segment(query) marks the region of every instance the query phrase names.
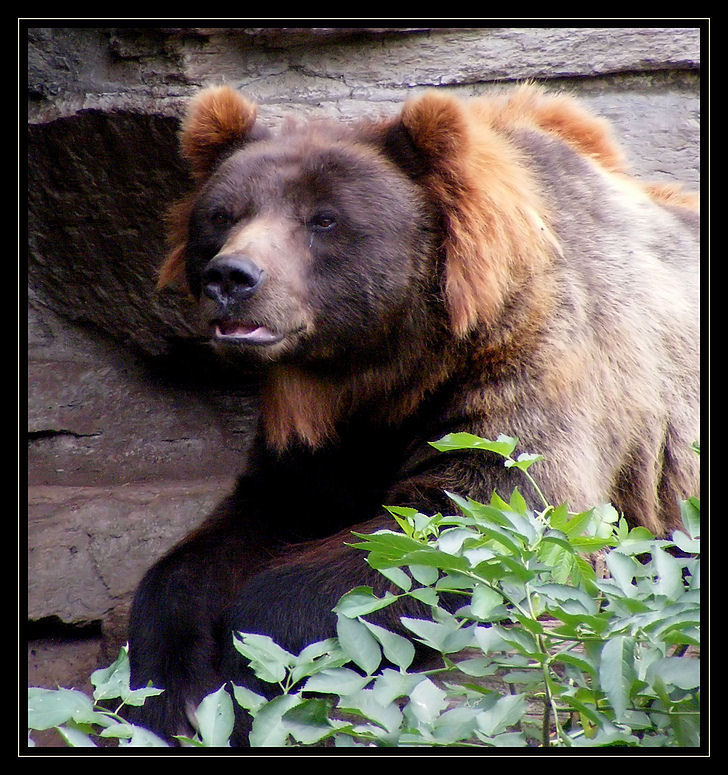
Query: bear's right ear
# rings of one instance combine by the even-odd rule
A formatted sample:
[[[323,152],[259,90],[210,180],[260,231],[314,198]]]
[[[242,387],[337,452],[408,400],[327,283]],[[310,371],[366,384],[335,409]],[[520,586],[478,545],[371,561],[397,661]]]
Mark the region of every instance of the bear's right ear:
[[[195,190],[172,206],[168,212],[167,229],[169,248],[164,262],[159,271],[157,290],[173,284],[186,286],[185,265],[189,223],[193,207],[197,199],[200,184],[207,178],[226,153],[251,141],[261,139],[268,134],[268,130],[256,125],[257,107],[229,86],[215,86],[201,91],[191,102],[182,123],[180,138],[181,153],[189,163],[194,177],[198,185]]]
[[[192,100],[182,124],[180,142],[182,155],[189,161],[195,179],[200,180],[209,175],[224,153],[250,140],[260,139],[266,132],[255,126],[257,111],[257,107],[229,86],[215,86],[203,90]]]

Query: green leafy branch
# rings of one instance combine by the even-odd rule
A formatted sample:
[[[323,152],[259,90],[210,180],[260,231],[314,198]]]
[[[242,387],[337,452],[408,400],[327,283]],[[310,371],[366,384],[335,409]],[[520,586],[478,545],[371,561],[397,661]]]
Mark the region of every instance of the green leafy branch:
[[[631,528],[609,503],[578,513],[548,504],[528,469],[542,457],[525,453],[513,458],[517,440],[502,436],[493,442],[466,434],[452,434],[434,444],[440,450],[481,449],[501,455],[506,466],[521,470],[542,501],[540,512],[531,511],[517,488],[506,502],[495,492],[487,505],[450,493],[454,514],[425,515],[414,509],[388,508],[399,529],[356,535],[352,545],[366,554],[366,562],[389,580],[390,590],[378,597],[369,586],[353,589],[336,604],[337,637],[312,644],[295,656],[264,636],[236,632],[233,643],[258,677],[280,693],[271,700],[234,684],[222,686],[196,709],[196,735],[178,739],[183,746],[227,746],[233,726],[235,701],[251,715],[251,746],[325,745],[348,746],[698,746],[700,742],[700,503],[696,497],[682,502],[683,528],[660,540],[641,527]],[[122,706],[144,700],[128,689],[128,659],[123,651],[107,678],[96,673],[98,701],[117,691],[122,701],[114,712],[99,710],[78,692],[31,689],[31,729],[58,728],[68,745],[91,744],[88,729],[93,723],[124,745],[162,744],[119,719]],[[401,629],[394,633],[368,618],[406,598],[416,601],[429,617],[401,617]],[[416,644],[427,647],[440,661],[423,670],[413,671]]]

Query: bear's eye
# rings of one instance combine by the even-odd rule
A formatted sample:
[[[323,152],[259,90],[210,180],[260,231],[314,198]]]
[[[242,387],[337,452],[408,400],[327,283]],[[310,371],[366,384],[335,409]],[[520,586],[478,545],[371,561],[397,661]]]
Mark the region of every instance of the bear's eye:
[[[330,231],[336,224],[336,217],[333,213],[327,212],[320,212],[313,216],[309,221],[309,226],[313,231],[320,232]]]
[[[216,226],[226,226],[230,224],[233,219],[230,213],[222,208],[218,208],[210,212],[209,219],[212,224]]]

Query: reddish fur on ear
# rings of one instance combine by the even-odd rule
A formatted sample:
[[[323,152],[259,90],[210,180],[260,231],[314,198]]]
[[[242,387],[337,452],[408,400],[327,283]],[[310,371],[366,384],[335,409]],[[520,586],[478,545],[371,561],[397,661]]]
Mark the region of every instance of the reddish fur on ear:
[[[453,331],[463,337],[480,324],[493,324],[510,290],[526,274],[550,259],[558,244],[547,226],[547,216],[535,182],[520,158],[519,151],[488,121],[483,121],[472,102],[462,102],[451,96],[435,92],[429,92],[405,105],[401,119],[414,144],[425,159],[426,172],[420,181],[441,211],[443,219],[445,262],[445,290]]]
[[[177,285],[183,289],[187,286],[185,274],[185,253],[188,236],[188,226],[191,212],[197,197],[197,191],[190,194],[170,207],[166,217],[168,249],[163,263],[158,272],[157,291],[169,285]]]
[[[461,104],[454,98],[432,91],[420,98],[407,102],[402,111],[402,121],[416,147],[441,174],[446,174],[450,161],[460,159],[467,152],[464,148],[468,143],[466,118]]]
[[[249,134],[255,123],[257,112],[257,107],[229,86],[215,86],[203,90],[192,101],[182,125],[181,138],[181,150],[184,157],[190,162],[193,174],[198,180],[209,174],[219,157],[222,151],[244,140]]]
[[[211,172],[223,152],[249,139],[256,121],[257,107],[229,86],[215,86],[202,90],[191,102],[182,123],[180,135],[180,146],[182,155],[190,164],[193,175],[199,186]],[[185,287],[185,255],[189,219],[198,193],[197,189],[172,206],[167,213],[168,252],[158,274],[157,289],[176,284]]]

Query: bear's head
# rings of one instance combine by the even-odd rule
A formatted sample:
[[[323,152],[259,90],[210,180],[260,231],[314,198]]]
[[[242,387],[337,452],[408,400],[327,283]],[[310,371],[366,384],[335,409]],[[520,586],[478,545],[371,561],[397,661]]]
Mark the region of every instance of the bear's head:
[[[199,302],[202,321],[213,340],[238,346],[271,361],[305,363],[364,356],[390,348],[417,328],[449,328],[454,338],[466,337],[475,327],[493,323],[512,285],[550,250],[538,195],[514,148],[482,117],[452,97],[433,92],[408,102],[398,117],[374,122],[288,124],[274,134],[258,124],[255,106],[229,87],[214,87],[203,91],[192,103],[181,128],[181,147],[197,183],[194,191],[177,205],[171,216],[171,250],[160,274],[160,286],[179,279]]]

